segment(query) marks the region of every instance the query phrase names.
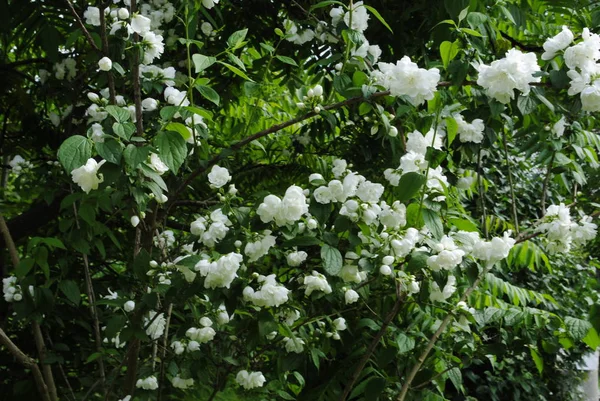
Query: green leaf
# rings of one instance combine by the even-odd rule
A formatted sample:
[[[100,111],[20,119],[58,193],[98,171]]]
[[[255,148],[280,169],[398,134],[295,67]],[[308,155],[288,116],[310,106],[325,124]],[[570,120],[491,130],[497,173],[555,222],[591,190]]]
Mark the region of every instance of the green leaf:
[[[92,142],[85,137],[79,135],[75,135],[68,138],[62,143],[58,151],[58,158],[61,163],[67,172],[70,173],[74,170],[86,164],[87,160],[92,157]]]
[[[600,335],[599,337],[597,330],[592,327],[591,327],[588,332],[586,336],[582,339],[583,342],[589,346],[592,350],[596,350],[600,345]]]
[[[248,77],[245,73],[236,67],[233,66],[227,63],[219,61],[217,61],[218,63],[223,65],[231,71],[237,75],[249,81],[255,82],[253,80]]]
[[[479,37],[483,37],[482,36],[478,31],[468,28],[461,28],[461,32],[462,31],[473,36]]]
[[[120,143],[115,140],[107,137],[103,143],[96,142],[95,147],[96,145],[96,150],[101,157],[111,163],[119,165],[123,154],[122,153],[123,147]]]
[[[564,320],[565,325],[568,332],[571,337],[576,341],[582,340],[584,338],[588,335],[588,333],[592,327],[591,323],[585,320],[580,319],[567,316]]]
[[[422,208],[422,215],[424,222],[426,226],[431,232],[435,238],[441,238],[444,234],[443,224],[440,215],[436,212],[432,210],[427,208]]]
[[[458,125],[455,119],[451,117],[447,117],[445,120],[446,124],[446,128],[448,141],[448,147],[451,145],[455,138],[457,134],[458,129]]]
[[[414,338],[410,337],[403,333],[399,333],[396,339],[396,343],[398,347],[398,352],[400,355],[411,351],[415,348],[415,342]]]
[[[397,197],[401,202],[405,202],[412,198],[415,194],[416,195],[423,185],[425,184],[426,180],[425,176],[416,172],[410,172],[402,175],[399,181],[397,192]]]
[[[458,53],[460,45],[458,41],[453,42],[445,41],[440,44],[440,53],[442,60],[444,68],[447,69],[449,64],[454,58]]]
[[[79,305],[81,296],[80,291],[78,285],[74,281],[70,280],[63,280],[59,282],[59,288],[63,294],[67,297],[67,299],[76,305]]]
[[[292,65],[297,67],[298,65],[292,58],[285,56],[278,55],[274,57],[286,64]]]
[[[385,388],[387,383],[386,379],[378,377],[371,378],[366,386],[364,394],[365,394],[365,401],[374,401],[378,400],[380,395]]]
[[[154,143],[157,147],[159,151],[159,155],[161,159],[169,168],[176,175],[187,155],[187,149],[186,142],[179,133],[171,132],[160,132],[154,139]]]
[[[293,247],[300,246],[304,247],[309,246],[320,245],[322,241],[315,237],[307,236],[299,236],[283,242],[282,247]]]
[[[125,140],[129,141],[130,137],[130,136],[127,135],[124,125],[118,122],[117,122],[112,125],[112,127],[114,134]]]
[[[537,106],[537,104],[533,97],[520,95],[517,101],[517,106],[523,116],[529,114],[535,110]]]
[[[130,143],[126,148],[123,153],[126,163],[133,169],[137,168],[138,165],[143,162],[147,159],[151,149],[149,146],[138,147]]]
[[[454,386],[457,390],[462,392],[462,382],[463,384],[462,374],[459,368],[457,367],[450,369],[447,373],[448,378],[449,378]]]
[[[208,86],[197,84],[196,83],[195,87],[200,93],[202,96],[213,103],[218,106],[220,102],[220,96],[215,90]]]
[[[323,266],[326,272],[330,275],[337,275],[342,268],[343,262],[342,256],[339,250],[325,243],[321,248],[320,256],[323,262]]]
[[[234,50],[240,47],[246,36],[248,31],[247,27],[246,29],[240,30],[237,31],[231,34],[227,40],[228,47]]]
[[[22,278],[26,276],[33,267],[35,262],[35,260],[31,258],[27,257],[22,259],[21,259],[19,263],[16,267],[14,272],[17,278]]]
[[[171,131],[176,132],[180,134],[184,140],[191,138],[191,134],[186,126],[180,123],[173,122],[169,122],[165,127],[166,132],[167,131]]]
[[[544,366],[542,357],[534,347],[530,347],[530,353],[538,371],[540,375],[542,374]]]
[[[364,7],[372,13],[392,34],[393,32],[393,31],[389,25],[381,15],[376,9],[372,7],[367,5],[363,5],[363,7]]]
[[[196,74],[197,74],[203,71],[215,63],[217,60],[216,58],[207,56],[200,54],[196,54],[192,55],[192,60],[194,64]]]
[[[105,107],[105,111],[109,113],[117,122],[122,123],[126,122],[130,119],[130,115],[128,111],[118,106],[110,105]]]

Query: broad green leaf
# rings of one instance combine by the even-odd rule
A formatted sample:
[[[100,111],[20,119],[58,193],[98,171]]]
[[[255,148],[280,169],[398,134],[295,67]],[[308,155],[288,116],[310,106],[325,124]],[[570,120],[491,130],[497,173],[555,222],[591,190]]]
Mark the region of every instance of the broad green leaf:
[[[399,333],[396,339],[396,343],[398,347],[398,352],[400,355],[411,351],[415,348],[415,342],[414,338],[410,337],[407,335],[403,333]]]
[[[418,193],[418,192],[424,184],[426,180],[425,176],[416,172],[408,172],[410,173],[403,174],[400,179],[397,188],[397,197],[401,202],[405,202],[409,200]]]
[[[175,132],[168,131],[166,132],[161,132],[155,137],[154,142],[159,151],[159,155],[161,159],[175,175],[183,163],[187,155],[187,149],[186,142],[180,134]]]
[[[448,141],[448,148],[452,144],[457,134],[458,129],[458,125],[455,119],[451,117],[447,117],[445,120],[446,124],[446,128]]]
[[[27,257],[20,260],[19,263],[15,269],[14,273],[18,278],[22,278],[26,276],[33,267],[35,262],[35,260],[31,258]]]
[[[330,275],[337,275],[342,268],[343,262],[342,256],[339,250],[327,244],[323,244],[321,248],[321,258],[323,262],[323,266],[326,272]]]
[[[95,147],[96,145],[96,150],[101,157],[111,163],[119,165],[122,157],[123,146],[115,140],[107,137],[103,143],[96,142]]]
[[[195,71],[197,74],[203,71],[215,63],[217,60],[216,58],[207,56],[200,54],[195,54],[193,55],[192,56],[192,60],[194,64],[195,68]]]
[[[543,369],[544,367],[543,362],[543,358],[542,357],[534,347],[530,347],[530,353],[537,369],[540,375],[543,373]]]
[[[186,126],[180,123],[173,122],[169,122],[165,127],[166,132],[167,131],[171,131],[176,132],[180,134],[184,140],[191,138],[191,134]]]
[[[130,143],[126,148],[123,153],[126,163],[133,169],[137,168],[138,165],[143,162],[146,161],[151,150],[151,148],[147,146],[138,147]]]
[[[78,285],[74,281],[70,280],[63,280],[59,282],[59,288],[63,294],[67,297],[67,299],[76,305],[79,305],[81,296],[80,291]]]
[[[213,103],[218,106],[220,102],[220,96],[215,90],[208,86],[202,85],[198,85],[198,84],[194,86],[200,93],[202,96]]]
[[[312,11],[321,8],[329,6],[334,4],[342,6],[344,8],[346,8],[346,4],[342,2],[333,0],[326,0],[318,3],[312,6],[309,10]]]
[[[587,334],[582,340],[583,342],[589,346],[592,350],[596,350],[600,345],[600,335],[599,337],[597,330],[592,327],[591,326]]]
[[[436,212],[432,210],[427,208],[422,208],[422,215],[424,222],[426,226],[431,232],[435,238],[441,238],[444,234],[444,230],[442,221],[440,215]]]
[[[228,39],[227,40],[228,47],[234,50],[240,47],[246,36],[248,31],[247,27],[246,29],[236,31],[230,35]]]
[[[460,42],[457,41],[453,42],[445,41],[440,44],[440,53],[442,60],[444,68],[448,68],[449,63],[455,58],[458,53],[460,46]]]
[[[130,115],[128,111],[119,106],[109,105],[105,107],[106,112],[108,112],[117,122],[122,123],[126,122],[130,119]]]
[[[58,159],[69,174],[74,170],[86,164],[87,160],[91,158],[92,154],[92,142],[85,137],[79,135],[75,135],[68,138],[62,143],[58,151]]]
[[[567,316],[564,321],[567,331],[572,338],[576,341],[582,340],[584,338],[588,335],[588,333],[592,327],[591,323],[585,320],[580,319]]]
[[[535,110],[537,106],[537,102],[535,100],[532,96],[526,96],[520,95],[517,101],[517,106],[519,110],[522,114],[524,116],[529,114]]]

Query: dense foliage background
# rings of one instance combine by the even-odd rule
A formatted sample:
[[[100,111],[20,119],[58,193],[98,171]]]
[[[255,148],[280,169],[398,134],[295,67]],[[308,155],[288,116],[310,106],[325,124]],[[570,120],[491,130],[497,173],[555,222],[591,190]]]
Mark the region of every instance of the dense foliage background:
[[[539,228],[550,205],[569,205],[573,222],[598,214],[598,153],[597,113],[568,92],[572,78],[562,55],[542,61],[543,44],[567,25],[580,43],[584,29],[600,32],[600,9],[594,1],[371,0],[351,14],[369,14],[367,30],[342,19],[332,24],[331,9],[350,5],[334,1],[195,0],[107,2],[0,0],[0,154],[2,158],[0,213],[6,224],[2,227],[0,275],[21,289],[21,301],[5,296],[0,313],[0,400],[121,400],[193,400],[348,400],[579,400],[577,365],[583,354],[600,346],[597,271],[598,240],[555,253],[545,231]],[[478,81],[480,65],[503,59],[510,48],[535,54],[541,70],[529,75],[532,91],[501,103]],[[422,69],[440,69],[435,94],[419,102],[391,93],[377,74],[376,62],[395,63],[406,55]],[[452,268],[433,269],[428,258],[446,233],[465,249],[457,231],[477,233],[481,243],[508,235],[517,240],[508,253],[489,264],[468,249]],[[343,201],[318,202],[316,188],[354,173],[385,187],[375,200],[364,201],[356,219],[341,212]],[[281,224],[258,213],[268,194],[283,198],[292,185],[311,190],[299,216]],[[425,146],[428,166],[396,185],[389,185],[385,170],[396,169],[411,147],[410,134],[417,130]],[[137,11],[153,18],[152,30],[164,37],[164,53],[151,62],[162,71],[155,78],[144,60],[150,50],[141,31],[126,33]],[[199,263],[239,253],[245,259],[229,285],[210,286]],[[258,289],[270,273],[291,292],[280,304],[253,302],[244,288]],[[398,228],[367,221],[366,213],[382,203],[407,205]],[[104,181],[89,191],[73,180],[72,172],[93,158]],[[457,112],[469,123],[479,118],[486,127],[479,142],[460,139]],[[214,244],[202,239],[198,217],[228,226]],[[395,253],[391,240],[408,238],[408,228],[419,228],[422,237],[404,254]],[[193,352],[189,328],[214,327],[214,335]],[[259,371],[267,382],[245,386],[237,373]],[[114,11],[94,23],[84,15],[93,6]],[[216,186],[212,166],[227,168],[232,180]],[[438,165],[447,181],[441,185],[425,183]],[[46,385],[55,384],[46,399],[34,373],[38,365]],[[294,29],[315,31],[317,37],[300,44]],[[381,56],[358,51],[365,41],[380,48]],[[313,270],[322,274],[314,292],[306,291]],[[147,389],[138,381],[154,376],[159,389]],[[306,252],[305,262],[290,263],[290,253]],[[442,294],[449,277],[457,277],[453,292]],[[439,131],[442,145],[420,134]],[[113,60],[108,72],[98,64],[103,56]],[[270,230],[277,240],[266,246],[264,230]],[[246,245],[267,249],[254,258]],[[389,272],[381,268],[385,256],[393,256]],[[567,127],[558,136],[556,125],[563,117]],[[178,73],[170,78],[160,77],[170,66]],[[34,360],[19,358],[10,343]],[[181,91],[169,99],[166,86]],[[350,288],[360,299],[348,303]],[[194,386],[174,384],[192,378]],[[597,69],[586,84],[593,87]],[[220,209],[227,217],[211,214]]]

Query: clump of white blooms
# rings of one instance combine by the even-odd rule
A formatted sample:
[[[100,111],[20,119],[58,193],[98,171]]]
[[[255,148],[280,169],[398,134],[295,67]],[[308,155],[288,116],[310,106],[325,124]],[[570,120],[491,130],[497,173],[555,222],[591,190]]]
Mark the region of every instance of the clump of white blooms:
[[[305,343],[303,340],[297,337],[290,338],[286,336],[283,340],[285,344],[285,348],[288,353],[297,353],[299,354],[303,352]]]
[[[98,164],[95,159],[91,158],[86,162],[86,164],[76,169],[71,172],[73,182],[79,185],[84,192],[88,193],[92,190],[98,189],[99,184],[103,182],[103,175],[98,173],[98,171],[102,165],[107,161],[102,159]]]
[[[167,249],[171,248],[174,244],[175,243],[175,239],[174,234],[172,230],[165,230],[158,235],[154,237],[154,245],[158,247],[160,249]]]
[[[465,256],[465,252],[459,248],[454,242],[453,239],[445,235],[441,239],[440,241],[431,245],[431,249],[438,253],[435,255],[429,256],[427,260],[427,265],[434,271],[439,271],[440,269],[447,270],[451,270],[457,266],[462,262],[463,256]]]
[[[306,29],[300,30],[294,21],[287,19],[283,20],[283,26],[285,30],[285,39],[288,41],[298,45],[302,45],[305,43],[312,41],[315,37],[315,32],[310,29]]]
[[[310,276],[305,276],[303,283],[306,287],[305,288],[305,295],[310,296],[313,291],[320,291],[326,294],[329,294],[333,291],[325,276],[321,274],[314,270]]]
[[[460,141],[464,143],[466,142],[481,143],[484,136],[483,134],[485,127],[482,119],[475,119],[470,123],[466,122],[461,114],[458,113],[453,116],[458,126],[457,132]]]
[[[191,224],[190,233],[199,237],[198,242],[202,243],[207,246],[212,248],[219,242],[224,239],[232,223],[227,216],[222,211],[220,208],[211,212],[209,216],[203,217],[199,217]]]
[[[524,53],[516,49],[510,49],[502,59],[493,61],[490,65],[480,64],[476,67],[479,73],[477,84],[485,88],[488,94],[495,99],[502,103],[509,103],[511,99],[514,99],[514,90],[517,89],[525,96],[529,94],[530,90],[530,82],[541,82],[541,77],[532,75],[540,71],[535,53]]]
[[[181,389],[186,389],[194,385],[194,379],[192,378],[187,379],[183,379],[178,375],[174,377],[173,377],[171,381],[173,387]]]
[[[380,71],[373,71],[372,75],[377,81],[377,83],[389,90],[392,96],[406,96],[409,102],[416,106],[421,104],[426,100],[430,100],[434,97],[440,77],[440,73],[437,68],[425,69],[419,68],[417,64],[411,61],[408,56],[404,56],[401,60],[397,61],[396,64],[380,62],[377,65]]]
[[[85,19],[86,24],[94,26],[99,26],[101,25],[100,18],[100,9],[96,7],[88,6],[88,7],[84,12],[83,16]]]
[[[258,306],[265,307],[277,307],[288,301],[288,294],[291,292],[284,286],[277,282],[275,273],[268,276],[258,275],[257,282],[262,284],[259,290],[255,291],[252,287],[246,287],[243,291],[243,295],[245,300],[249,301]]]
[[[272,235],[270,230],[264,230],[262,234],[259,239],[253,242],[248,242],[245,247],[244,250],[245,255],[249,257],[248,262],[255,262],[261,257],[267,254],[271,248],[275,245],[276,241],[276,237]]]
[[[438,284],[434,280],[431,284],[430,300],[433,302],[442,302],[449,298],[453,295],[456,290],[456,279],[453,275],[449,275],[446,283],[442,290],[440,289]]]
[[[294,267],[300,266],[307,258],[308,254],[306,252],[302,251],[295,251],[286,255],[286,259],[289,266]]]
[[[273,195],[266,196],[263,201],[258,207],[257,214],[264,223],[268,223],[274,221],[277,226],[282,226],[293,223],[301,219],[302,216],[308,213],[308,206],[306,196],[302,188],[294,185],[287,189],[283,199]]]
[[[214,165],[208,175],[208,179],[212,187],[216,188],[220,188],[227,184],[231,180],[231,176],[227,168],[224,168],[217,165]]]
[[[191,340],[201,344],[207,343],[213,340],[217,332],[210,326],[205,326],[200,328],[190,327],[186,332],[186,336]]]
[[[77,71],[76,64],[76,60],[72,58],[67,58],[58,63],[55,63],[53,67],[55,74],[56,79],[61,80],[66,79],[70,81],[75,78]]]
[[[357,302],[359,298],[359,294],[354,290],[353,289],[349,289],[345,291],[344,295],[345,303],[347,304],[351,304]]]
[[[573,244],[578,245],[582,245],[596,237],[597,231],[597,225],[591,222],[591,217],[587,216],[582,217],[579,224],[571,220],[570,209],[562,203],[558,205],[553,205],[549,206],[541,222],[535,230],[544,234],[548,242],[546,246],[548,251],[553,254],[556,253],[564,253],[569,252]]]
[[[347,10],[341,7],[331,9],[330,14],[332,18],[332,25],[337,26],[342,21],[351,29],[356,31],[363,32],[368,28],[369,13],[363,4],[363,0],[350,5]]]
[[[201,259],[195,266],[195,270],[199,272],[205,279],[204,284],[205,288],[213,288],[222,287],[229,288],[234,279],[237,277],[237,273],[243,259],[242,254],[232,252],[226,255],[222,255],[218,260],[212,262],[208,259]]]
[[[543,45],[544,51],[541,57],[544,60],[550,60],[554,58],[557,53],[567,48],[572,42],[574,38],[573,33],[569,30],[567,26],[563,26],[561,32],[555,36],[547,39]]]
[[[503,237],[495,237],[490,241],[475,241],[473,246],[472,255],[476,258],[487,262],[488,267],[493,264],[508,257],[510,251],[517,241],[510,237],[511,233],[512,232],[508,231],[504,233]]]
[[[144,379],[138,379],[136,383],[136,388],[141,388],[145,390],[154,390],[158,389],[158,381],[156,377],[152,375],[152,376],[147,377]]]
[[[155,340],[159,338],[163,335],[165,329],[166,321],[163,312],[157,315],[157,311],[149,311],[148,316],[144,317],[144,327],[146,327],[146,333],[151,339]]]
[[[3,281],[3,292],[4,298],[6,302],[17,302],[22,300],[22,295],[21,286],[17,284],[17,277],[13,276],[8,276],[10,277],[3,278],[2,283]]]
[[[260,371],[254,372],[249,372],[245,370],[240,370],[242,371],[238,372],[235,379],[237,383],[245,389],[248,390],[255,388],[262,387],[266,381],[265,377]]]
[[[26,169],[32,168],[33,164],[25,159],[21,156],[19,155],[15,155],[8,163],[14,173],[19,173]]]

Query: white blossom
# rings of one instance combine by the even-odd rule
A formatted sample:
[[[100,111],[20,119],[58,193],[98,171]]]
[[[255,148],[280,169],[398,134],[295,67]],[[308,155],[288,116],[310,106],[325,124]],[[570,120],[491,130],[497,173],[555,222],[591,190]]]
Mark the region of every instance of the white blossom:
[[[241,386],[246,390],[249,390],[255,388],[262,387],[266,381],[265,377],[260,371],[256,372],[249,372],[245,370],[241,370],[243,371],[238,372],[235,379],[237,383]]]
[[[574,38],[573,33],[564,25],[561,32],[555,36],[547,39],[543,45],[544,50],[545,50],[541,57],[544,60],[550,60],[555,57],[556,53],[565,49],[570,45]]]
[[[165,329],[166,321],[163,313],[161,313],[157,316],[157,311],[149,311],[147,317],[144,317],[144,326],[147,326],[146,333],[151,339],[155,340],[159,338],[163,335]]]
[[[345,292],[344,296],[346,305],[347,304],[351,304],[359,300],[359,295],[355,290],[349,289]]]
[[[158,389],[158,381],[156,377],[154,376],[150,376],[143,379],[138,379],[136,383],[136,388],[141,388],[145,390],[154,390]]]
[[[88,193],[92,190],[98,189],[99,184],[103,182],[103,178],[102,174],[98,174],[98,171],[102,165],[107,161],[102,159],[98,164],[95,159],[91,158],[86,162],[86,164],[76,169],[71,172],[73,182],[77,184],[81,187],[84,192]]]
[[[305,295],[308,296],[314,291],[321,291],[327,294],[331,293],[332,289],[324,275],[320,274],[313,270],[312,275],[304,277],[303,284],[306,286],[305,291]]]
[[[377,65],[380,71],[373,71],[372,75],[378,81],[376,82],[389,90],[392,96],[406,96],[410,103],[416,106],[421,104],[426,100],[430,100],[434,97],[440,77],[440,72],[436,67],[428,70],[419,68],[417,64],[411,61],[408,56],[404,56],[401,60],[397,61],[396,64],[379,62]]]
[[[99,69],[103,71],[110,71],[112,68],[112,63],[111,59],[107,57],[104,57],[100,59],[98,63]]]
[[[217,165],[214,165],[211,170],[211,171],[208,175],[208,179],[211,185],[216,188],[220,188],[227,184],[231,180],[231,176],[227,168],[224,168]]]

